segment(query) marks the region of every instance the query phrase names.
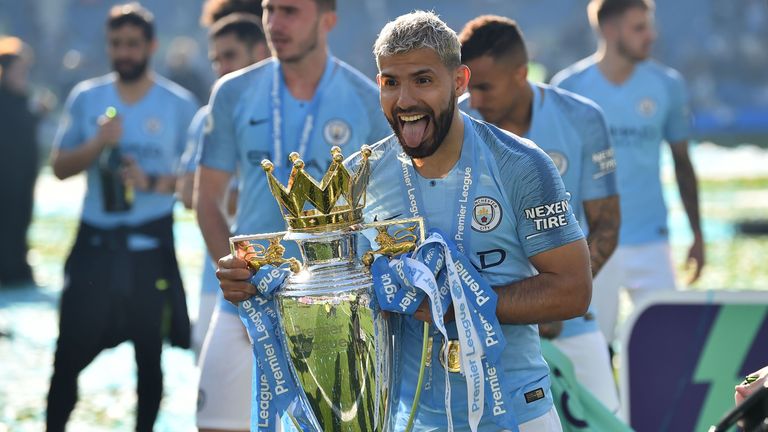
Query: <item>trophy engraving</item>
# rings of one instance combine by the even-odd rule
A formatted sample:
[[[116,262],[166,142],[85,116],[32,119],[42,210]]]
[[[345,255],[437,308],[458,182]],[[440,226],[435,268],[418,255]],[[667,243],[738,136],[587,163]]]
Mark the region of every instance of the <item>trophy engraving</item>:
[[[394,423],[392,416],[398,395],[399,383],[394,364],[399,342],[392,334],[397,317],[380,313],[373,292],[371,273],[357,255],[357,240],[364,229],[376,228],[379,249],[365,254],[364,263],[371,264],[375,254],[391,256],[413,250],[424,235],[423,219],[417,218],[362,224],[362,218],[367,182],[370,175],[368,160],[372,150],[363,145],[359,168],[352,174],[343,164],[343,156],[338,146],[331,149],[332,161],[328,170],[319,182],[304,171],[304,163],[295,152],[288,157],[293,164],[287,186],[282,185],[273,175],[274,165],[265,159],[262,163],[272,193],[279,204],[288,228],[287,232],[232,237],[230,241],[234,255],[245,259],[254,271],[267,264],[277,266],[288,265],[293,272],[274,295],[283,341],[293,374],[300,386],[304,405],[309,408],[313,429],[324,431],[392,431]],[[284,258],[283,239],[298,243],[302,259]],[[389,235],[387,226],[411,224]]]

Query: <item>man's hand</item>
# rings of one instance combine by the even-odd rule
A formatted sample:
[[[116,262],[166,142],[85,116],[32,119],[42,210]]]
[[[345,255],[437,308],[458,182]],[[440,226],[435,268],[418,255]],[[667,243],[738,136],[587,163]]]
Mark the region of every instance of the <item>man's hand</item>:
[[[234,304],[245,300],[251,297],[257,293],[256,288],[249,282],[252,272],[248,267],[247,262],[241,259],[235,257],[230,254],[219,259],[216,275],[220,282],[220,287],[223,293],[225,299]]]
[[[139,190],[146,191],[148,190],[150,185],[149,178],[136,161],[135,159],[128,155],[124,155],[123,160],[122,177],[125,184]]]
[[[704,240],[702,235],[699,233],[694,235],[694,241],[689,251],[688,258],[686,264],[686,269],[689,270],[693,267],[693,273],[690,278],[688,283],[692,284],[698,280],[702,272],[705,262]]]
[[[741,383],[735,387],[735,399],[736,405],[741,404],[744,400],[761,387],[766,386],[766,378],[768,375],[768,366],[767,366],[747,376],[744,382]]]
[[[424,299],[417,309],[413,316],[413,317],[418,320],[432,323],[431,306],[430,301],[428,297],[425,297]],[[448,309],[445,313],[444,318],[444,323],[448,323],[455,320],[455,315],[452,303]]]
[[[111,117],[111,118],[104,115],[99,117],[98,121],[99,127],[96,137],[96,139],[102,146],[115,145],[119,142],[123,134],[122,121],[120,116]]]

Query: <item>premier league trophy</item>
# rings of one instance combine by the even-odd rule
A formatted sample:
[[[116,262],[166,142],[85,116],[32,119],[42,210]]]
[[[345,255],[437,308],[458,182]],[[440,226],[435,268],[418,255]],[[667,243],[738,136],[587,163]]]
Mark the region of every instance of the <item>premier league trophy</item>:
[[[394,255],[412,250],[424,235],[423,219],[417,218],[362,224],[362,216],[370,170],[368,159],[372,150],[364,146],[361,152],[361,164],[353,174],[343,164],[343,157],[338,146],[332,149],[332,163],[320,183],[305,172],[303,162],[295,152],[288,156],[293,164],[287,187],[280,184],[273,174],[274,166],[270,161],[262,161],[271,191],[278,202],[288,227],[286,232],[231,237],[230,241],[233,254],[247,261],[255,272],[265,265],[291,269],[291,274],[276,292],[274,297],[281,334],[282,346],[289,359],[291,372],[301,388],[298,395],[309,414],[310,428],[323,431],[392,431],[399,386],[396,356],[399,351],[397,337],[392,335],[399,322],[396,314],[384,314],[378,309],[370,272],[357,256],[356,249],[364,230],[375,231],[378,249],[366,253],[363,260],[369,265],[374,254]],[[283,258],[282,240],[295,241],[299,246],[303,263],[291,258]],[[269,369],[271,359],[261,359],[263,369]],[[391,236],[387,227],[398,227]]]

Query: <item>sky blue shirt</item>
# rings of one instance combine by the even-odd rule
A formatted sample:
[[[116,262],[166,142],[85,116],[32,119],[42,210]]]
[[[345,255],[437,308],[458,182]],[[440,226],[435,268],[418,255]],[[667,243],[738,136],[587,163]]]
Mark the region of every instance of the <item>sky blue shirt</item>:
[[[134,158],[147,175],[161,176],[176,175],[180,159],[184,150],[187,129],[198,105],[190,93],[174,83],[156,75],[152,86],[143,98],[132,104],[124,103],[118,93],[116,86],[116,75],[112,73],[79,83],[71,92],[65,104],[64,113],[54,144],[55,148],[68,151],[74,150],[95,136],[99,130],[98,120],[110,106],[115,107],[122,120],[123,133],[119,142],[119,147],[123,154]],[[87,188],[83,204],[82,221],[100,228],[113,228],[121,225],[136,226],[171,214],[174,202],[174,195],[135,190],[134,201],[131,209],[125,212],[109,213],[104,210],[98,166],[98,158],[86,170]],[[142,236],[130,236],[129,247],[134,250],[153,247],[154,242]]]
[[[583,201],[601,199],[617,194],[615,174],[615,162],[608,132],[601,110],[594,102],[572,93],[544,84],[529,82],[533,93],[531,122],[529,131],[524,137],[530,139],[550,156],[558,170],[571,197],[573,211],[580,223],[584,233],[588,233],[588,225],[584,215]],[[592,313],[590,319],[579,317],[565,321],[560,337],[569,337],[599,330],[594,315],[594,310],[590,309]],[[469,106],[469,92],[461,98],[460,106]]]
[[[264,158],[277,162],[274,155],[272,93],[275,68],[279,66],[279,62],[271,58],[228,75],[217,82],[212,95],[211,111],[204,136],[200,159],[200,164],[206,167],[231,173],[238,172],[240,190],[236,220],[232,230],[233,234],[252,234],[285,231],[286,225],[276,201],[270,192],[261,163]],[[325,70],[312,101],[299,101],[292,97],[280,78],[281,111],[283,139],[282,166],[288,167],[287,157],[290,152],[298,150],[308,111],[312,110],[315,118],[308,141],[306,154],[301,154],[306,170],[317,179],[321,179],[331,162],[330,148],[335,145],[340,146],[345,154],[351,154],[359,149],[362,144],[373,143],[390,134],[391,130],[380,108],[377,88],[373,82],[346,64],[329,55]],[[286,242],[286,256],[298,256],[298,250],[293,242]],[[276,175],[283,184],[287,184],[288,168]],[[232,313],[238,312],[231,304],[222,301],[222,309]]]
[[[201,144],[204,132],[206,119],[210,112],[209,106],[205,105],[200,108],[194,116],[188,128],[187,135],[186,147],[181,159],[179,170],[179,175],[190,174],[194,173],[198,165],[200,153]]]
[[[552,161],[535,145],[490,125],[463,115],[465,129],[462,159],[468,151],[474,151],[478,164],[472,168],[472,178],[477,184],[467,222],[471,227],[471,236],[466,248],[470,260],[492,286],[503,285],[531,277],[538,274],[528,258],[584,237],[567,203],[567,193]],[[502,355],[507,391],[511,394],[517,419],[521,423],[543,415],[553,406],[549,387],[549,370],[541,355],[537,325],[501,325],[508,345]],[[391,136],[374,147],[371,159],[372,175],[367,191],[366,219],[370,221],[411,216],[402,186],[404,179],[401,160],[410,165],[410,159],[401,154],[401,146],[395,137]],[[426,179],[416,173],[413,186],[420,188],[424,202],[418,206],[428,228],[436,228],[451,234],[455,222],[458,197],[465,180],[465,169],[456,165],[444,179]],[[442,341],[440,336],[435,336],[430,389],[423,391],[415,430],[447,430],[443,397],[445,392],[442,366],[437,357]],[[461,374],[451,374],[452,410],[456,430],[468,430],[466,382]],[[403,369],[404,394],[412,394],[417,378],[420,353],[418,349],[406,349],[403,353],[405,363]],[[411,322],[407,327],[404,346],[421,346],[421,324]],[[541,388],[546,396],[527,404],[523,394]],[[487,418],[480,424],[483,430],[498,430]],[[456,336],[455,322],[447,325],[449,337]],[[555,226],[546,224],[548,217],[554,217],[561,222]],[[354,166],[358,158],[352,158],[349,163]],[[544,209],[548,204],[552,210],[549,214]],[[401,412],[400,417],[407,417],[408,412]]]
[[[668,235],[667,212],[663,198],[660,177],[660,146],[662,139],[672,144],[687,141],[690,134],[690,113],[688,105],[688,97],[683,79],[677,72],[654,61],[647,61],[637,64],[632,74],[624,83],[617,85],[607,80],[597,66],[592,56],[581,61],[557,74],[552,80],[553,84],[591,99],[602,108],[609,128],[615,153],[622,220],[619,241],[620,245],[634,245],[667,240]]]

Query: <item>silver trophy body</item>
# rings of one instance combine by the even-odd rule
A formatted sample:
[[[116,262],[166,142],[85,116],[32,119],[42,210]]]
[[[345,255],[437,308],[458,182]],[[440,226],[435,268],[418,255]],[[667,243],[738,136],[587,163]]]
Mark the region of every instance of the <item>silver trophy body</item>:
[[[291,276],[276,296],[280,320],[292,366],[317,423],[321,431],[388,431],[390,389],[395,387],[392,367],[394,343],[388,319],[373,308],[372,280],[370,274],[355,256],[355,235],[351,232],[337,232],[316,235],[288,235],[288,239],[298,241],[304,264],[302,271]]]

